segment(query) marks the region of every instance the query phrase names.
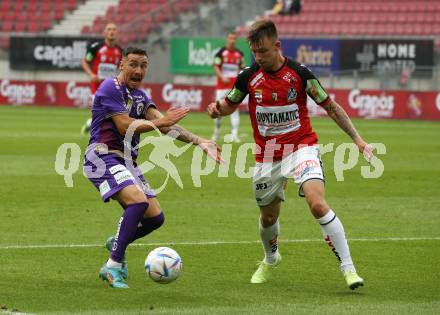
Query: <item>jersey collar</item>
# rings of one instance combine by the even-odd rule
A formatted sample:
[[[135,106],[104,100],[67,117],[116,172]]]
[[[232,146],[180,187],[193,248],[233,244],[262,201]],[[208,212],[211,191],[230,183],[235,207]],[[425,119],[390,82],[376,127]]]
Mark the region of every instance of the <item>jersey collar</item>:
[[[282,65],[281,66],[281,67],[274,71],[264,71],[267,72],[269,74],[273,75],[277,73],[282,69],[284,68],[282,67],[285,67],[288,61],[288,58],[287,57],[283,55],[284,59],[285,59]]]

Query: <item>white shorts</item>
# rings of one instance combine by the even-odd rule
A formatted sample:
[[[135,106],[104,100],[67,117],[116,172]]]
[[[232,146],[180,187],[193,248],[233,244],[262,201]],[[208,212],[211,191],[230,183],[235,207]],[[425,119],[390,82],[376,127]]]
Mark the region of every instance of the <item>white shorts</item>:
[[[225,98],[230,91],[230,89],[216,89],[216,100],[221,100]]]
[[[302,186],[305,182],[311,179],[317,179],[325,181],[320,154],[319,145],[307,146],[299,149],[281,160],[272,163],[266,162],[257,162],[255,166],[253,178],[253,189],[258,206],[264,206],[268,205],[277,197],[284,201],[285,199],[284,189],[288,179],[292,178],[298,187],[298,192],[299,196],[304,197]]]
[[[95,98],[95,94],[90,94],[89,102],[88,106],[91,110],[93,107],[94,100]]]

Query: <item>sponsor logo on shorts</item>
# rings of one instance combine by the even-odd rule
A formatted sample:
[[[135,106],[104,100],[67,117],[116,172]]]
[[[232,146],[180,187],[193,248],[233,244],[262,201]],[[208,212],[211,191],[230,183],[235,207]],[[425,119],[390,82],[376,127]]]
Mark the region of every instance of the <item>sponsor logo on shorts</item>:
[[[127,170],[120,172],[115,174],[114,177],[118,185],[128,180],[132,180],[133,181],[135,180],[132,174]]]
[[[126,170],[126,167],[124,165],[118,164],[120,165],[116,165],[109,168],[110,173],[113,174],[114,174],[118,172]]]
[[[106,180],[99,185],[99,189],[101,196],[103,196],[111,190],[107,180]]]
[[[255,188],[257,191],[261,190],[265,190],[269,188],[269,184],[267,183],[257,183],[255,184]]]
[[[301,163],[297,166],[295,167],[294,174],[295,178],[301,178],[306,175],[310,173],[321,174],[321,172],[319,172],[321,166],[320,165],[318,161],[314,160],[306,160]]]

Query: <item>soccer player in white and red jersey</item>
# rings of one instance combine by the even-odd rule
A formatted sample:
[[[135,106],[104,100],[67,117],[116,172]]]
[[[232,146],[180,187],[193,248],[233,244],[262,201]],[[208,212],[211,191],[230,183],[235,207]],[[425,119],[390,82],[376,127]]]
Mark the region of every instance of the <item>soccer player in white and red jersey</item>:
[[[260,208],[259,230],[265,257],[251,279],[251,283],[262,283],[268,280],[273,270],[282,260],[278,250],[278,238],[280,231],[279,217],[281,202],[285,200],[284,189],[288,178],[293,178],[298,187],[298,194],[305,198],[313,215],[321,227],[325,240],[338,259],[342,273],[349,288],[354,289],[365,283],[358,275],[352,260],[342,223],[325,200],[324,178],[317,137],[311,126],[306,104],[308,95],[318,104],[323,107],[340,128],[350,136],[359,149],[369,160],[373,156],[372,147],[364,141],[356,130],[343,108],[330,98],[318,80],[308,68],[282,55],[281,46],[274,23],[269,20],[256,21],[251,27],[248,36],[249,45],[256,61],[252,66],[246,68],[239,74],[234,87],[224,99],[208,105],[208,114],[213,118],[228,115],[235,111],[246,95],[249,95],[249,112],[256,146],[256,165],[253,180],[254,195]]]
[[[223,99],[232,88],[239,72],[245,67],[245,63],[243,53],[235,47],[235,45],[237,38],[237,34],[233,31],[228,33],[226,42],[226,46],[220,49],[215,56],[214,61],[214,67],[217,79],[216,90],[216,100]],[[240,142],[238,135],[238,130],[240,121],[239,112],[239,108],[231,114],[231,140],[234,142]],[[215,118],[215,127],[212,140],[216,141],[220,134],[221,122],[221,117]]]
[[[113,23],[108,23],[105,27],[103,32],[104,40],[102,41],[97,41],[90,44],[87,49],[86,55],[82,61],[82,68],[90,76],[91,103],[93,103],[93,99],[96,92],[101,83],[108,78],[117,75],[119,64],[122,58],[122,48],[117,45],[117,26]],[[90,117],[82,128],[82,133],[87,133],[90,129],[92,119]]]

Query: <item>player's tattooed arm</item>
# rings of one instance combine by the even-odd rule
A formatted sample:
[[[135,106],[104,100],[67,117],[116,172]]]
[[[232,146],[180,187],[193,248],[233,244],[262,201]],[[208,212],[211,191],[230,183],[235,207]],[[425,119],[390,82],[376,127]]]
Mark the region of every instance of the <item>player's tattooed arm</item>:
[[[182,127],[176,124],[168,127],[158,127],[159,130],[166,135],[187,143],[191,143],[201,148],[203,152],[213,159],[218,163],[224,163],[224,162],[221,156],[221,149],[215,142],[200,137],[194,134]],[[149,107],[144,117],[151,122],[157,120],[161,119],[163,116],[155,107]]]
[[[356,142],[359,137],[359,135],[351,120],[345,111],[338,103],[333,100],[331,100],[328,104],[323,106],[327,113],[337,124],[341,129],[345,132]]]
[[[330,117],[338,124],[338,126],[352,138],[354,143],[358,146],[360,152],[364,155],[366,159],[370,162],[373,156],[373,147],[362,139],[362,138],[357,131],[353,124],[351,120],[345,111],[338,103],[333,100],[331,100],[328,104],[323,106],[323,107],[327,112]]]
[[[200,144],[204,139],[192,133],[186,129],[179,125],[175,124],[168,127],[160,127],[158,128],[162,133],[172,137],[186,143],[192,143],[196,145]],[[165,116],[159,111],[155,108],[151,107],[147,110],[145,117],[147,120],[152,121],[160,119]]]
[[[161,130],[163,133],[168,134],[172,136],[177,135],[176,139],[186,143],[192,143],[196,145],[198,145],[203,142],[204,139],[192,133],[181,126],[177,124],[167,128],[165,129],[169,129],[167,131]]]

